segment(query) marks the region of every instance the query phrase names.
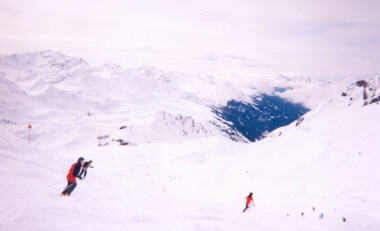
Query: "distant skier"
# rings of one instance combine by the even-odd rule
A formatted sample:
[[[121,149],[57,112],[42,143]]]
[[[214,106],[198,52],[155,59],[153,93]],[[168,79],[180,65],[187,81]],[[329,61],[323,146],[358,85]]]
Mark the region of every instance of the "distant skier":
[[[68,184],[62,193],[62,195],[69,196],[75,188],[77,184],[76,182],[76,178],[78,178],[82,180],[82,177],[78,175],[80,171],[83,163],[84,162],[84,158],[82,157],[80,157],[76,163],[72,164],[68,174],[67,173],[67,178]]]
[[[87,169],[89,168],[93,168],[92,165],[92,160],[84,162],[81,172],[79,175],[80,178],[84,172],[83,180],[84,178],[85,180],[87,173]]]
[[[246,207],[244,208],[243,213],[247,212],[246,211],[250,206],[251,203],[254,208],[255,206],[253,199],[253,193],[251,192],[246,198]]]

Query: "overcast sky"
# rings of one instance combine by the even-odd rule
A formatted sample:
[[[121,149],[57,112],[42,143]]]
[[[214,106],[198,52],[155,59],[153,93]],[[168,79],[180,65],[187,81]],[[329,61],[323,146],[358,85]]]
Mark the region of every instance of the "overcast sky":
[[[114,0],[110,1],[92,0],[1,0],[0,5],[0,53],[5,54],[53,49],[71,55],[113,60],[117,63],[122,60],[138,64],[159,65],[163,64],[180,67],[192,64],[201,68],[210,66],[221,69],[233,68],[264,72],[304,75],[313,74],[327,75],[336,74],[380,74],[380,1],[376,0],[301,0],[297,1],[215,0],[194,0],[190,1],[168,0]]]

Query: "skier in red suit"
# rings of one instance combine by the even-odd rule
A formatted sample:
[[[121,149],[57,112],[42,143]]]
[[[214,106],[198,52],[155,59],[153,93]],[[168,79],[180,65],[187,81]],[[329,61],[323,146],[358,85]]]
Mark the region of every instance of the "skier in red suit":
[[[246,206],[243,211],[243,213],[246,212],[247,208],[248,210],[249,207],[251,203],[254,208],[255,206],[253,199],[253,193],[251,192],[246,198]]]
[[[84,163],[84,158],[82,157],[80,157],[76,163],[72,164],[68,174],[67,173],[67,178],[68,184],[62,193],[62,195],[69,196],[75,188],[77,184],[76,182],[76,178],[82,179],[81,176],[79,176],[80,171],[82,167],[83,161]]]

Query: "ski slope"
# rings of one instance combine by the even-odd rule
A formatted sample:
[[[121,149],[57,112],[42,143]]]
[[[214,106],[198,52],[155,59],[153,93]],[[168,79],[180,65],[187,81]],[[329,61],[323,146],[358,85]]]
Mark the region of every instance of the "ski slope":
[[[379,127],[376,123],[380,110],[380,106],[375,103],[364,106],[361,97],[362,89],[351,85],[346,90],[341,83],[327,84],[303,81],[288,82],[299,91],[283,93],[293,99],[305,97],[305,102],[313,108],[298,127],[295,122],[272,132],[263,140],[253,143],[232,142],[229,138],[203,124],[211,117],[205,107],[193,100],[197,94],[187,94],[192,100],[183,101],[184,91],[179,89],[171,98],[165,95],[167,84],[162,91],[150,81],[136,79],[148,77],[149,73],[137,74],[130,80],[128,96],[141,98],[124,100],[123,82],[104,82],[98,72],[85,85],[83,81],[95,71],[87,67],[87,72],[80,68],[82,80],[68,78],[69,74],[64,74],[70,82],[48,82],[39,69],[36,75],[21,76],[19,71],[10,72],[10,63],[1,62],[2,73],[1,78],[0,167],[0,230],[169,230],[380,230],[380,220],[377,215],[380,208],[380,183],[378,147]],[[89,169],[87,179],[80,181],[70,197],[64,197],[59,195],[66,185],[66,175],[70,166],[81,156],[93,161],[94,169]],[[179,135],[181,131],[192,128],[173,123],[177,119],[162,120],[162,108],[172,115],[185,114],[204,127],[209,133],[187,136]],[[245,198],[252,191],[256,206],[243,213]],[[110,135],[107,146],[98,146],[97,135]],[[45,87],[29,85],[31,76],[44,82]],[[122,146],[111,139],[121,138],[131,141],[132,145]],[[204,83],[203,98],[197,98],[206,105],[204,98],[213,101],[205,89],[208,83]],[[30,144],[28,144],[27,124],[33,124]],[[339,95],[345,90],[353,100]],[[122,125],[132,126],[129,130],[118,129]],[[321,89],[312,93],[304,89]],[[54,54],[55,59],[66,57]],[[217,84],[215,92],[223,88]],[[186,86],[182,80],[177,85]],[[50,77],[55,71],[45,74]],[[16,62],[24,68],[26,64]],[[322,212],[325,218],[318,218]],[[341,222],[344,216],[348,222]],[[51,63],[44,68],[52,68]],[[123,78],[124,74],[113,78]],[[170,83],[174,77],[168,77]]]

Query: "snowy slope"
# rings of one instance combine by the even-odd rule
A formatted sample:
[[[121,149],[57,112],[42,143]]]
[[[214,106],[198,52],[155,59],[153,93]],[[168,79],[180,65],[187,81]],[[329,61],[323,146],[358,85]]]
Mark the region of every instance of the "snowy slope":
[[[377,215],[380,205],[378,139],[380,131],[376,121],[380,112],[377,102],[363,106],[370,99],[362,100],[363,88],[354,83],[347,85],[347,79],[342,82],[309,82],[305,80],[272,80],[277,88],[282,83],[296,90],[280,93],[296,100],[302,98],[312,109],[298,126],[294,123],[269,133],[267,138],[255,143],[236,143],[208,127],[209,111],[202,104],[208,101],[215,102],[210,92],[204,90],[209,84],[204,81],[204,88],[191,89],[191,80],[186,84],[174,77],[161,78],[148,68],[140,70],[124,70],[116,65],[107,65],[96,70],[86,67],[81,69],[81,81],[46,82],[47,88],[30,88],[35,77],[22,81],[15,79],[21,76],[17,69],[6,63],[3,56],[1,63],[1,85],[0,160],[1,165],[0,194],[0,230],[195,230],[379,230],[380,222]],[[80,182],[70,198],[58,196],[66,184],[65,177],[69,167],[80,156],[94,161],[94,168],[89,170],[88,177]],[[245,196],[252,190],[256,206],[243,215]],[[367,80],[371,99],[378,97],[376,78]],[[96,138],[100,135],[110,135],[109,145],[98,147]],[[131,139],[133,145],[121,146],[111,138]],[[32,142],[28,146],[26,126],[32,122]],[[221,82],[215,80],[215,93],[223,89]],[[275,87],[263,84],[259,91],[265,91]],[[31,66],[33,72],[46,73]],[[190,133],[184,140],[182,131]],[[193,91],[201,91],[204,96],[199,96]],[[317,218],[321,212],[325,215],[323,219]],[[164,84],[175,80],[176,84]],[[237,97],[231,90],[231,98]],[[344,216],[348,222],[341,222]],[[108,77],[116,81],[106,81]]]

